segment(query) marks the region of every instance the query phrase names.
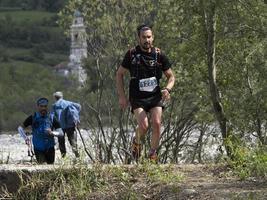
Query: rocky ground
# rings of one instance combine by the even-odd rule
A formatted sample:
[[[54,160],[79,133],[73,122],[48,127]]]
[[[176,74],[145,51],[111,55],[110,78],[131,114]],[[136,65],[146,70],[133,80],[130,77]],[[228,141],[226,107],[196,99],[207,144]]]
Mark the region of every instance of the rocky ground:
[[[142,179],[142,175],[134,178],[133,183],[131,187],[131,191],[137,194],[133,199],[160,200],[267,200],[267,179],[262,179],[250,178],[250,179],[241,181],[240,179],[229,174],[229,169],[225,167],[202,165],[186,165],[177,165],[172,169],[183,176],[182,181],[168,183],[156,182],[148,184],[145,180]],[[89,199],[107,199],[120,199],[121,196],[125,197],[123,193],[125,193],[125,189],[121,190],[119,189],[124,187],[117,185],[119,186],[112,186],[112,192],[108,191],[103,193],[103,191],[91,194]]]
[[[251,178],[245,181],[242,181],[236,177],[228,175],[230,170],[224,167],[212,166],[187,165],[178,167],[184,174],[185,178],[180,185],[180,192],[175,195],[177,196],[173,199],[215,199],[221,200],[226,199],[245,199],[243,200],[252,199],[258,199],[260,200],[267,199],[267,180]],[[167,199],[172,199],[168,197]]]

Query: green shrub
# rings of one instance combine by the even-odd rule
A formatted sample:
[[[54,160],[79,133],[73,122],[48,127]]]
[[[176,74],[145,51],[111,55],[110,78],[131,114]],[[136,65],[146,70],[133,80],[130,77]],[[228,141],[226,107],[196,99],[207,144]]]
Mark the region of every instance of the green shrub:
[[[243,179],[254,176],[255,177],[263,177],[261,178],[267,177],[267,150],[266,146],[261,146],[250,148],[243,144],[242,145],[240,144],[239,146],[235,146],[233,153],[234,154],[233,159],[228,161],[230,165],[234,170],[235,173],[242,179]]]

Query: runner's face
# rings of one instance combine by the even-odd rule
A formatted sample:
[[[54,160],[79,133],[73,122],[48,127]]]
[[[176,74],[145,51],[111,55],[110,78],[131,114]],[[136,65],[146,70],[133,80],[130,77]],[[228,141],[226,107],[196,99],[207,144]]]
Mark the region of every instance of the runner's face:
[[[139,41],[141,48],[143,48],[145,50],[150,50],[148,49],[152,48],[153,42],[153,35],[151,30],[144,30],[146,31],[142,31],[140,32]]]
[[[48,106],[46,105],[40,105],[39,104],[38,109],[41,114],[42,115],[46,115],[48,110]]]

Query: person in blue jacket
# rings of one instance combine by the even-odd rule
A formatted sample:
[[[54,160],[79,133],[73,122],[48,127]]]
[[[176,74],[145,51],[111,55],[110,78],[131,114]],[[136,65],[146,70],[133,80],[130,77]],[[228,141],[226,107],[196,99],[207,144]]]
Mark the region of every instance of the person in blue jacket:
[[[76,157],[79,157],[79,155],[77,143],[77,133],[75,129],[80,122],[79,118],[79,114],[81,109],[81,105],[77,103],[70,101],[64,100],[63,97],[63,93],[59,91],[53,94],[54,97],[56,101],[52,106],[52,111],[54,114],[56,118],[60,123],[61,126],[64,133],[64,136],[58,138],[59,146],[60,151],[63,158],[65,157],[66,153],[65,139],[65,135],[66,133],[70,144],[72,148],[72,150]]]
[[[37,100],[37,112],[36,112],[32,115],[26,118],[22,125],[21,130],[23,132],[25,127],[26,128],[31,125],[32,129],[32,141],[35,155],[38,163],[40,164],[45,163],[49,164],[53,164],[55,160],[55,147],[54,149],[55,142],[53,132],[53,130],[60,130],[60,125],[56,118],[50,113],[48,111],[48,99],[43,97]],[[30,142],[26,140],[25,140],[26,144]]]

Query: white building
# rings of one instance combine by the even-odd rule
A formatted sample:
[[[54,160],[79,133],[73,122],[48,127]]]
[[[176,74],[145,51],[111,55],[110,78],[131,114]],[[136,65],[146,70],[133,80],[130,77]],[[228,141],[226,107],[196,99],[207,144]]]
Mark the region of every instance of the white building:
[[[86,72],[82,66],[84,57],[85,58],[87,58],[87,38],[86,31],[82,15],[79,11],[75,11],[72,25],[70,27],[70,35],[71,39],[70,52],[69,61],[68,63],[64,62],[57,64],[54,69],[57,74],[67,77],[71,75],[72,75],[77,78],[77,79],[82,86],[86,82],[87,76]]]
[[[72,74],[79,79],[78,80],[82,85],[86,80],[87,76],[85,71],[82,66],[82,62],[84,58],[87,58],[87,43],[86,39],[87,39],[86,31],[82,15],[79,11],[75,10],[73,22],[70,28],[71,43],[69,61],[68,67],[71,69],[71,74]]]

